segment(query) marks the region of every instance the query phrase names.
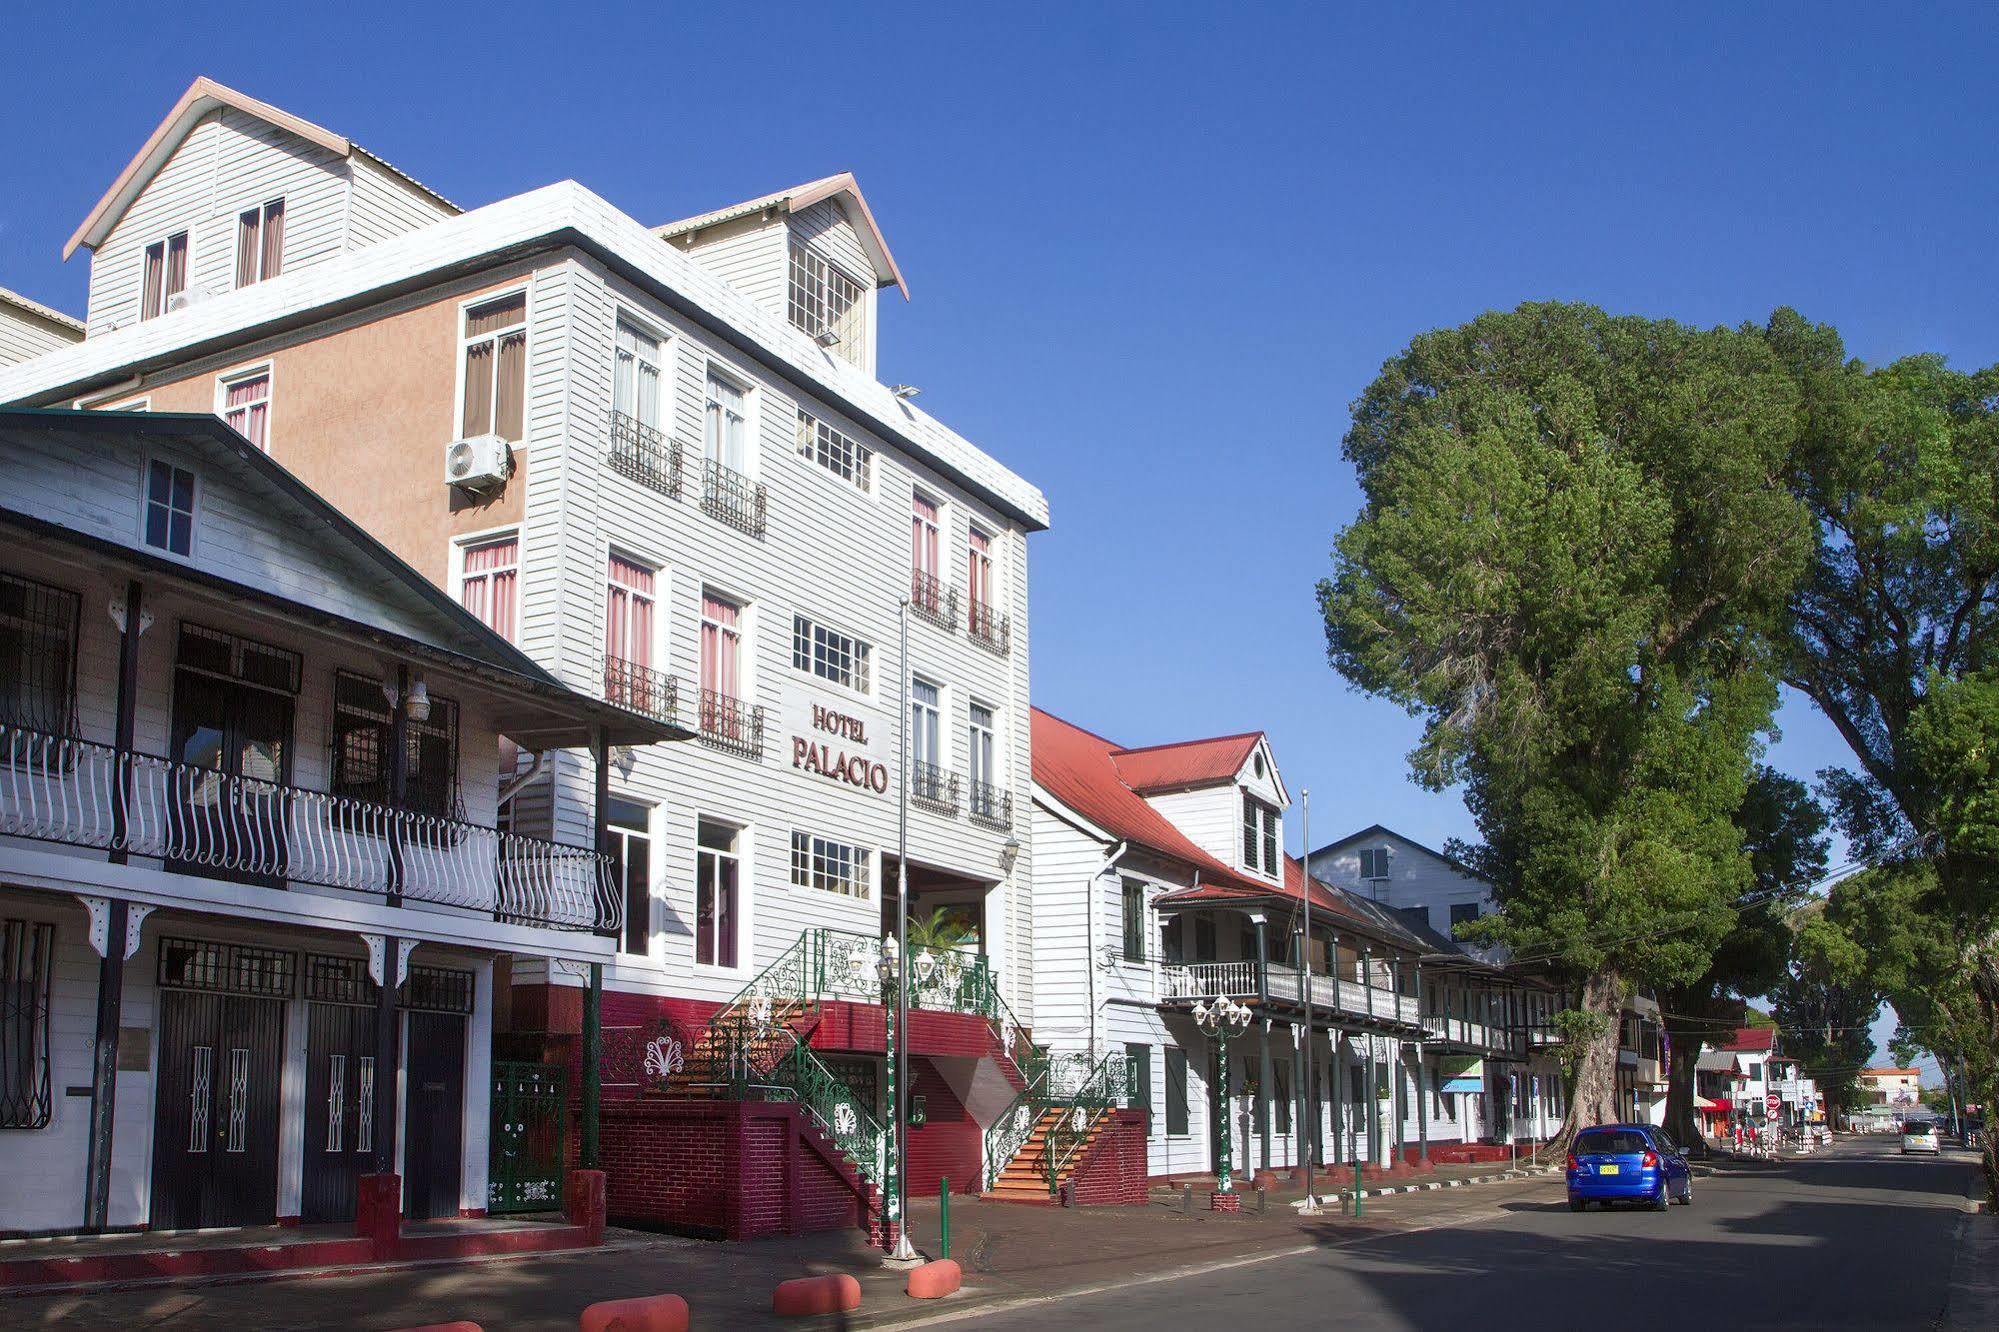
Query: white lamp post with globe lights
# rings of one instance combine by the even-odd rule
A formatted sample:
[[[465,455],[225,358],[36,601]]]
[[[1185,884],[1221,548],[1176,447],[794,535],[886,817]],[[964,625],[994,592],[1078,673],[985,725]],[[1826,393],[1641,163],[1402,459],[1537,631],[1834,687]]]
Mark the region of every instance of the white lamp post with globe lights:
[[[1230,1121],[1228,1043],[1230,1036],[1239,1034],[1247,1028],[1253,1015],[1248,1007],[1225,995],[1196,1002],[1192,1010],[1193,1021],[1201,1031],[1216,1041],[1221,1084],[1219,1097],[1221,1118],[1219,1139],[1220,1157],[1217,1188],[1211,1197],[1211,1211],[1240,1211],[1240,1200],[1233,1187],[1232,1174],[1233,1147]]]

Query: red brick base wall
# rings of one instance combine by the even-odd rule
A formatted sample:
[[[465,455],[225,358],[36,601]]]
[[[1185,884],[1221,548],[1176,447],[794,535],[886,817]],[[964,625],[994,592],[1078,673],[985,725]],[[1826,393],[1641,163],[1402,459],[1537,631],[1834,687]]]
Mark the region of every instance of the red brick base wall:
[[[939,1179],[950,1179],[955,1194],[976,1193],[980,1189],[984,1134],[929,1059],[918,1057],[911,1060],[911,1094],[925,1097],[926,1122],[909,1130],[905,1190],[910,1197],[935,1197],[939,1192]]]
[[[611,1221],[735,1240],[866,1225],[872,1220],[872,1193],[796,1106],[781,1103],[673,1101],[640,1098],[605,1104],[601,1109],[600,1148],[606,1180],[606,1210]]]
[[[1111,1122],[1105,1127],[1071,1176],[1071,1198],[1080,1205],[1145,1205],[1147,1201],[1147,1149],[1144,1111],[1124,1109],[1111,1111]]]

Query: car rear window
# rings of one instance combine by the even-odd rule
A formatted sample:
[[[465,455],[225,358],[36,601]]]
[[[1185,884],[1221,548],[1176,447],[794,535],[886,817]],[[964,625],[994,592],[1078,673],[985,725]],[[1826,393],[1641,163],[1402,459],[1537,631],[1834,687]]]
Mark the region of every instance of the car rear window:
[[[1650,1145],[1643,1134],[1633,1130],[1587,1131],[1579,1134],[1574,1141],[1574,1151],[1579,1155],[1615,1155],[1640,1154],[1649,1149]]]

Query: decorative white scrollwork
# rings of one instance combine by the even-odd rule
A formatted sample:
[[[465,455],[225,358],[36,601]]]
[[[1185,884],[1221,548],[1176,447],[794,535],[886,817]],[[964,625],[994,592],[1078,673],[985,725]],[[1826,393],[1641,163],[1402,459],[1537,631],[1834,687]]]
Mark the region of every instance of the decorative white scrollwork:
[[[1025,1135],[1032,1124],[1032,1115],[1028,1105],[1022,1104],[1017,1110],[1015,1118],[1015,1133]]]
[[[1087,1129],[1089,1122],[1089,1114],[1085,1107],[1079,1104],[1072,1108],[1071,1121],[1073,1131],[1079,1134]]]
[[[833,1119],[833,1126],[836,1134],[843,1137],[851,1136],[858,1127],[858,1120],[853,1107],[850,1103],[843,1101],[834,1106]]]
[[[773,1028],[774,1006],[772,999],[768,994],[759,992],[751,998],[748,1008],[749,1018],[756,1033],[760,1038],[769,1036]]]
[[[646,1045],[644,1055],[644,1071],[648,1077],[668,1078],[683,1071],[685,1067],[684,1052],[680,1041],[670,1034],[654,1038]]]

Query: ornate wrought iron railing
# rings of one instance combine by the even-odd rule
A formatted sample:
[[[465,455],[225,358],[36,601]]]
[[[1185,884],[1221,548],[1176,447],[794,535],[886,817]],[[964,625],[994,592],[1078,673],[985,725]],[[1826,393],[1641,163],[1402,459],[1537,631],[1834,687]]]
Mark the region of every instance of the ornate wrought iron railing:
[[[311,884],[480,911],[513,922],[570,929],[616,931],[622,924],[623,901],[604,855],[449,818],[189,765],[155,756],[0,723],[0,834],[159,858],[171,869],[233,878]]]
[[[670,723],[677,718],[678,678],[624,659],[607,655],[604,662],[604,696],[607,701]]]
[[[1043,1157],[1049,1191],[1055,1193],[1064,1174],[1076,1163],[1078,1155],[1105,1114],[1119,1105],[1129,1094],[1129,1073],[1126,1056],[1120,1052],[1105,1055],[1090,1071],[1089,1075],[1068,1097],[1048,1129]],[[1052,1091],[1060,1086],[1052,1076],[1049,1085]]]
[[[911,609],[915,614],[948,631],[955,631],[957,622],[958,594],[956,588],[945,589],[934,574],[920,570],[913,570],[911,581]]]
[[[713,459],[704,459],[701,508],[713,517],[751,536],[762,538],[766,530],[767,492],[763,485]]]
[[[998,655],[1007,655],[1010,650],[1010,617],[994,609],[990,604],[974,600],[968,606],[967,632],[973,642]]]
[[[701,740],[712,747],[753,759],[760,759],[763,753],[764,709],[712,689],[701,689],[699,697],[699,735]]]
[[[606,456],[612,469],[670,498],[678,498],[682,491],[683,448],[680,442],[669,438],[660,430],[625,413],[614,411],[609,413],[609,443]]]
[[[973,821],[1000,831],[1012,830],[1013,822],[1012,793],[992,783],[973,779],[968,782],[968,817]]]
[[[915,760],[909,765],[910,797],[913,801],[944,812],[956,813],[959,803],[959,776],[955,773],[949,772],[934,764]]]
[[[852,1089],[811,1052],[806,1044],[794,1035],[791,1047],[773,1069],[772,1084],[780,1090],[780,1098],[794,1100],[809,1112],[840,1149],[854,1162],[860,1174],[878,1189],[883,1188],[886,1175],[887,1135],[885,1126],[869,1107],[862,1105]]]

